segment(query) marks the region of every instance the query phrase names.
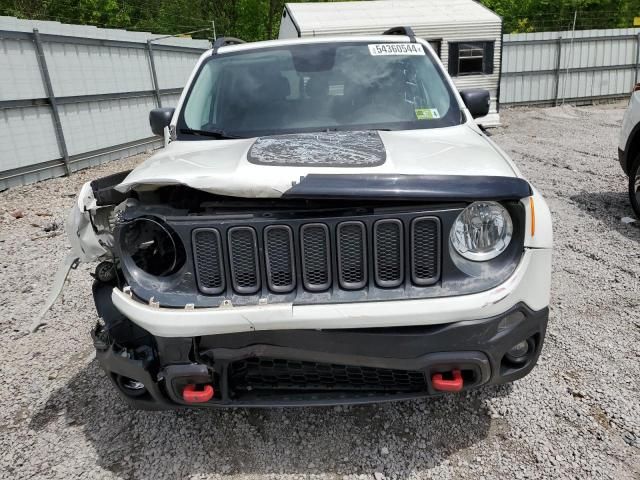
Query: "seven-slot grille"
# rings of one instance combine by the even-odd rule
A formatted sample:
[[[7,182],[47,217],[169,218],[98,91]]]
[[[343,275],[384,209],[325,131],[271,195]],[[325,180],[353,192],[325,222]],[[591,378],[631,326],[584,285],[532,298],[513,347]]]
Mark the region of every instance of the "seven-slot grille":
[[[372,222],[349,220],[333,223],[308,223],[291,225],[237,226],[223,230],[212,228],[199,228],[193,232],[193,249],[196,272],[199,288],[204,294],[219,295],[225,292],[248,295],[258,294],[263,285],[270,291],[277,294],[291,293],[299,287],[308,292],[323,292],[333,288],[350,291],[361,290],[370,285],[379,288],[397,288],[407,283],[422,287],[436,283],[440,276],[440,220],[435,217],[420,217],[407,221],[386,218]]]

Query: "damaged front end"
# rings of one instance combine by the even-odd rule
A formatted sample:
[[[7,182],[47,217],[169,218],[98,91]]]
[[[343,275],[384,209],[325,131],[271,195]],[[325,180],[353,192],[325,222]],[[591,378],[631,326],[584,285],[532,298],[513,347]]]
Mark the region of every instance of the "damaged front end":
[[[162,409],[193,405],[212,406],[252,406],[375,402],[438,394],[455,383],[456,391],[518,379],[532,369],[541,349],[548,311],[518,302],[506,303],[504,286],[516,281],[526,283],[534,253],[525,250],[529,185],[522,179],[501,177],[346,175],[306,175],[278,198],[228,197],[178,184],[118,190],[128,171],[85,184],[73,209],[67,226],[73,249],[63,275],[77,262],[98,262],[92,289],[99,320],[92,333],[97,359],[124,399],[135,408]],[[513,221],[513,241],[500,257],[483,263],[482,269],[453,255],[445,241],[458,215],[470,201],[485,198],[499,199]],[[526,339],[527,361],[513,362],[506,357],[507,350]],[[430,310],[425,302],[440,302],[442,313],[431,325],[424,315]],[[462,302],[444,297],[472,298],[474,294],[484,296],[465,311]],[[461,314],[479,319],[460,323]],[[441,380],[454,371],[456,378]]]
[[[73,206],[69,212],[65,226],[71,249],[56,272],[50,292],[42,309],[30,327],[30,331],[34,332],[46,323],[45,318],[46,314],[61,294],[63,290],[70,271],[76,268],[80,263],[101,262],[96,269],[96,275],[103,278],[114,274],[113,239],[113,234],[115,214],[115,206],[125,197],[113,188],[123,180],[130,172],[126,171],[85,183],[82,187]]]

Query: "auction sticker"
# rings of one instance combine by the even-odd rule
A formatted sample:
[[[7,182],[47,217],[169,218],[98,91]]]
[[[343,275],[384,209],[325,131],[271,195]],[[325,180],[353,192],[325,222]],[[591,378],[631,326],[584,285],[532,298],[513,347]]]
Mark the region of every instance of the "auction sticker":
[[[377,56],[382,55],[426,55],[421,45],[416,43],[393,43],[391,44],[372,44],[368,45],[371,55]]]
[[[437,119],[441,118],[438,110],[436,109],[430,109],[424,108],[426,109],[415,109],[416,118],[419,120],[436,119]]]

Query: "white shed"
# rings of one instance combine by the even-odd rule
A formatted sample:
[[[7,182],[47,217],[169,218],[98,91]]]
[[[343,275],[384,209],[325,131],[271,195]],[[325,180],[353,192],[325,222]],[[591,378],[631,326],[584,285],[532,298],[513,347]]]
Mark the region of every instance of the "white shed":
[[[429,41],[449,72],[458,88],[482,88],[490,91],[492,102],[490,114],[477,122],[485,126],[499,125],[499,93],[502,41],[502,19],[495,13],[474,0],[372,0],[374,1],[314,3],[287,3],[283,13],[279,35],[279,39],[331,35],[358,35],[380,34],[390,28],[400,26],[411,27],[417,36]]]

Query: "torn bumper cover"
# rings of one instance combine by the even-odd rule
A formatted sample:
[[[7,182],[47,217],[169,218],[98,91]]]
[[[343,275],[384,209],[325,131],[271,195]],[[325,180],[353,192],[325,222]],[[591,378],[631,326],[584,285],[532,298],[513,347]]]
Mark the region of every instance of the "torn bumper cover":
[[[278,305],[192,309],[171,309],[143,304],[128,294],[100,283],[95,295],[98,311],[113,335],[107,335],[105,326],[98,326],[94,335],[98,359],[126,401],[137,408],[162,409],[194,406],[184,395],[185,388],[212,388],[212,397],[195,405],[212,407],[323,405],[377,402],[442,394],[433,378],[459,371],[462,379],[461,390],[517,380],[531,371],[540,353],[548,321],[547,288],[551,251],[530,249],[526,252],[521,263],[509,280],[497,288],[478,294],[447,298],[335,305]],[[514,359],[510,352],[526,347],[524,356]],[[529,288],[532,284],[541,286],[540,290]],[[118,336],[130,341],[118,343]]]

